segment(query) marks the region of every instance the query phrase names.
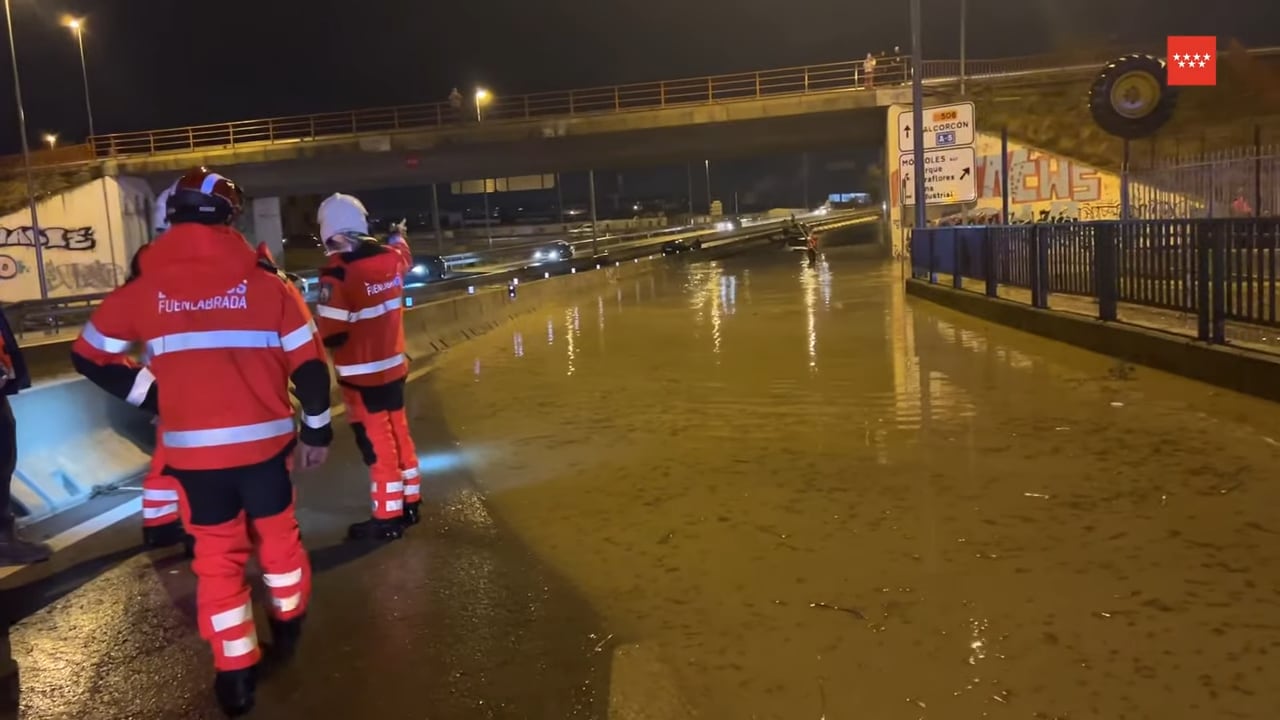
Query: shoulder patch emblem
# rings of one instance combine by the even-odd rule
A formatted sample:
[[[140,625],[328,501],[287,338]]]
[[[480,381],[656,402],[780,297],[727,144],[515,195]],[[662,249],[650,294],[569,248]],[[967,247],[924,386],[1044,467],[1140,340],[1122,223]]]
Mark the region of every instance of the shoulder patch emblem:
[[[326,303],[331,299],[332,291],[332,285],[328,283],[321,283],[318,292],[318,301],[321,303]]]

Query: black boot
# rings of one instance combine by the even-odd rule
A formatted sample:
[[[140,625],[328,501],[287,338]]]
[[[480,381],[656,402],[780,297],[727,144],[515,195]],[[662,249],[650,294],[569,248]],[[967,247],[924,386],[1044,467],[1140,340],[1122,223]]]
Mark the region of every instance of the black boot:
[[[152,548],[162,548],[183,543],[186,535],[179,521],[175,521],[157,526],[143,526],[143,541],[146,546]]]
[[[350,525],[348,529],[348,540],[373,540],[386,541],[398,539],[402,537],[404,529],[401,519],[382,519],[372,518],[368,520]]]
[[[305,614],[286,621],[271,618],[270,623],[272,634],[272,642],[270,648],[270,654],[273,662],[280,663],[286,662],[292,658],[296,651],[301,635]]]
[[[421,500],[414,502],[406,502],[404,506],[402,523],[407,527],[420,523],[420,516]]]
[[[215,678],[214,690],[219,704],[224,713],[231,718],[241,716],[251,711],[254,705],[256,684],[256,665],[245,669],[232,671],[218,671]]]

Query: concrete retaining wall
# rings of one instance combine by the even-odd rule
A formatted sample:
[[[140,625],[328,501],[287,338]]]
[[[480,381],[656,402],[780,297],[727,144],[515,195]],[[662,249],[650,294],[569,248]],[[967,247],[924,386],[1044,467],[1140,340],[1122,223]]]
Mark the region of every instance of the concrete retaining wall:
[[[1112,323],[1056,311],[1036,309],[1026,305],[911,279],[906,286],[908,294],[990,321],[1138,364],[1173,373],[1232,390],[1275,401],[1280,401],[1280,360],[1269,354],[1225,346],[1211,345],[1182,336],[1119,323]]]

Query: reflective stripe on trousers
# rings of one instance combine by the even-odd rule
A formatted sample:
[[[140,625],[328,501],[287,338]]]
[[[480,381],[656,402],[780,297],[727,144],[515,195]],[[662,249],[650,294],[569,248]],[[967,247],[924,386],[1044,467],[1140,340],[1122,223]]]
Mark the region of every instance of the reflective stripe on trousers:
[[[396,368],[404,362],[404,354],[397,353],[393,356],[385,359],[363,363],[347,365],[335,365],[335,370],[339,376],[346,377],[376,373]]]

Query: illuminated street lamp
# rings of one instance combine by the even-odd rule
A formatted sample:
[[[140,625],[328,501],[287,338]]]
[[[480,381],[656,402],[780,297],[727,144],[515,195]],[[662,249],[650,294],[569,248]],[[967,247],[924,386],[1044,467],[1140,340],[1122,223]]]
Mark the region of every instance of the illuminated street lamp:
[[[53,133],[45,133],[42,138],[45,143],[48,144],[50,150],[53,150],[56,146],[58,135]]]
[[[94,124],[90,98],[88,77],[83,38],[83,19],[69,18],[66,22],[66,26],[70,28],[76,36],[82,69],[85,99],[88,118],[88,134],[91,139],[95,133]]]
[[[48,290],[44,269],[41,233],[38,218],[30,160],[30,153],[26,127],[24,106],[22,99],[10,4],[10,0],[4,0],[4,7],[11,58],[19,130],[20,134],[27,193],[31,219],[32,233],[39,284],[42,299],[48,298]]]
[[[475,104],[477,121],[482,121],[482,105],[487,103],[491,100],[492,96],[486,89],[478,88],[475,92],[474,100]]]

